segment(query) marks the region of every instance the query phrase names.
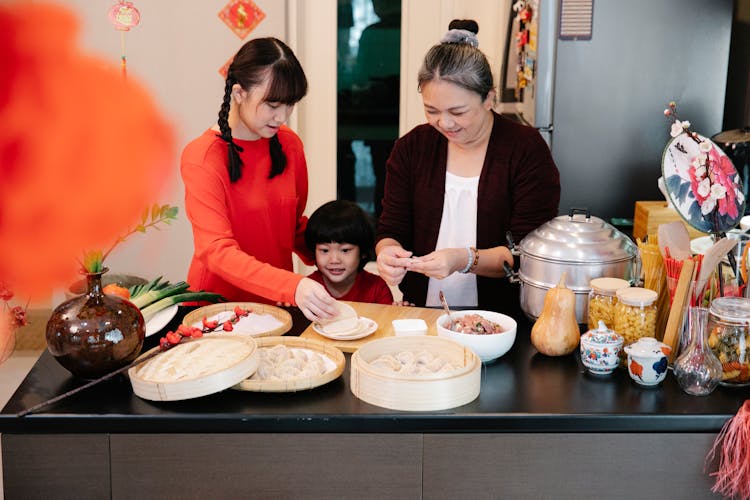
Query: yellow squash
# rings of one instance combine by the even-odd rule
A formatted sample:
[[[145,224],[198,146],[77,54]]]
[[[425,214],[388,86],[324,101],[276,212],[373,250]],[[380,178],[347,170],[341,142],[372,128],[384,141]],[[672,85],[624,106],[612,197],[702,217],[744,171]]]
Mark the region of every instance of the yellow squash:
[[[569,354],[575,350],[580,340],[580,330],[576,319],[575,300],[575,294],[565,286],[566,273],[564,271],[557,286],[547,291],[542,312],[532,328],[531,335],[531,342],[538,351],[549,356],[561,356]]]

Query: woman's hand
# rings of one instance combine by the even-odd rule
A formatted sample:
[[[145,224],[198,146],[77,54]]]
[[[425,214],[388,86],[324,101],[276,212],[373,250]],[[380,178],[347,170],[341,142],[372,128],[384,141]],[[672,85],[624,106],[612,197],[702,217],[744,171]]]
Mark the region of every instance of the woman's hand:
[[[378,273],[390,287],[399,285],[410,268],[412,252],[404,250],[400,245],[389,245],[381,247],[377,253],[377,265]]]
[[[466,249],[462,248],[445,248],[414,259],[411,264],[410,270],[421,273],[431,278],[439,279],[443,279],[455,272],[464,269],[466,266],[468,257]]]
[[[295,301],[297,305],[306,318],[313,322],[316,322],[333,318],[338,312],[334,305],[335,301],[321,284],[309,278],[303,278],[299,283],[295,292]]]

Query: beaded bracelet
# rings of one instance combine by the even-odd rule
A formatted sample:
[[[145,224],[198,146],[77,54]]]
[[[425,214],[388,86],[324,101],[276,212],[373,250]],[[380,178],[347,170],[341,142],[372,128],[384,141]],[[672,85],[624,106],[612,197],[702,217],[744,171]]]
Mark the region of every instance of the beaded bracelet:
[[[473,261],[469,269],[470,272],[474,272],[478,265],[479,260],[479,256],[478,251],[474,246],[470,247],[470,248],[473,253]]]
[[[465,267],[460,271],[461,273],[465,274],[469,272],[472,266],[473,262],[472,247],[466,247],[467,255],[467,263]]]

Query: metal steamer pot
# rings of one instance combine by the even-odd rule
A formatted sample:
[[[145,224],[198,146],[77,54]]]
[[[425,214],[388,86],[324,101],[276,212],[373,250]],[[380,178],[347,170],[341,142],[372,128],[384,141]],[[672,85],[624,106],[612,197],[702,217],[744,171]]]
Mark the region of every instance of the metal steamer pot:
[[[569,215],[559,216],[544,224],[527,235],[512,252],[520,257],[520,267],[514,281],[520,281],[520,303],[523,311],[531,320],[536,320],[542,312],[547,291],[557,285],[563,272],[566,272],[566,286],[576,294],[576,319],[579,324],[586,324],[588,315],[588,297],[591,279],[601,277],[612,277],[624,279],[635,285],[640,275],[640,259],[638,248],[629,237],[601,219],[591,216],[589,210],[571,209]]]

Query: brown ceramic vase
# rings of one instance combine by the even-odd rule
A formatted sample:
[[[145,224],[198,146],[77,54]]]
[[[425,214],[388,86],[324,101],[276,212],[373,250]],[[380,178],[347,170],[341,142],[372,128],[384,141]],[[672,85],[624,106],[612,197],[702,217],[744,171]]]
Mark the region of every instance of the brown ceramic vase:
[[[132,303],[117,296],[104,294],[102,290],[102,275],[107,271],[106,267],[101,273],[86,273],[87,293],[63,302],[53,312],[46,326],[46,338],[49,350],[59,363],[77,377],[88,379],[95,379],[132,362],[140,353],[145,337],[145,323],[139,308]]]

